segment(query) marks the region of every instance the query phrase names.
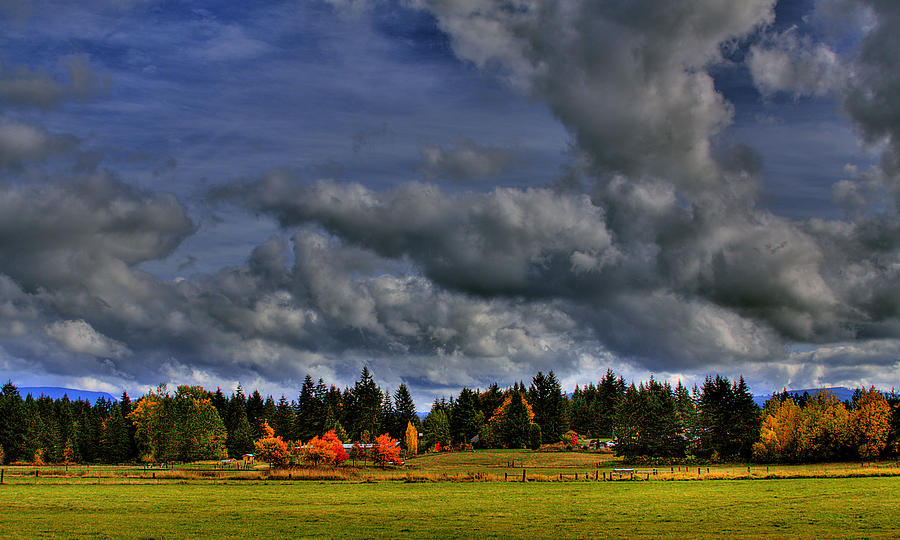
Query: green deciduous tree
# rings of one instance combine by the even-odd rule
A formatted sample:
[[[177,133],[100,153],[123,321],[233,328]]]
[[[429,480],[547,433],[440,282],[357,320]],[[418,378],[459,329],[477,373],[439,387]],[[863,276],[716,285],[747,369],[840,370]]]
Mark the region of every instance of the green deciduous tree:
[[[149,393],[137,403],[130,416],[136,425],[138,441],[145,459],[153,461],[194,461],[202,459],[217,459],[226,456],[226,429],[224,424],[204,389],[196,386],[179,386],[173,396],[166,391],[165,385],[161,385],[156,390]]]

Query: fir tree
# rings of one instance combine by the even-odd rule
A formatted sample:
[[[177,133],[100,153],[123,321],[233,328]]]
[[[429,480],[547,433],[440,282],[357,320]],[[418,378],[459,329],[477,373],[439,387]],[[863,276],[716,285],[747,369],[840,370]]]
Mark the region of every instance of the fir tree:
[[[382,393],[376,384],[367,366],[364,366],[360,374],[360,378],[355,384],[351,393],[352,401],[350,415],[354,422],[352,435],[367,431],[371,434],[380,433],[381,427],[380,422],[382,398]]]
[[[456,443],[469,443],[471,439],[478,434],[484,421],[484,415],[479,409],[479,401],[476,393],[470,389],[464,387],[451,407],[449,420],[450,424],[450,433],[452,441]]]
[[[417,430],[421,428],[421,422],[417,413],[413,399],[406,385],[402,383],[394,395],[394,402],[397,415],[397,419],[399,423],[407,423],[411,422]]]

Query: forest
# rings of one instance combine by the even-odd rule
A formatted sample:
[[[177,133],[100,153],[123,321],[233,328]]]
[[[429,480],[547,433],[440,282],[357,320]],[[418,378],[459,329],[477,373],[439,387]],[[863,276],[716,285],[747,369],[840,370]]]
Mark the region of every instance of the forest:
[[[609,369],[599,382],[576,388],[570,396],[563,392],[554,372],[538,372],[527,387],[523,381],[502,389],[496,383],[483,390],[464,388],[455,396],[435,400],[423,421],[405,384],[392,393],[378,386],[367,367],[351,387],[339,388],[307,375],[295,399],[264,397],[256,390],[247,395],[241,386],[229,395],[197,386],[179,386],[172,392],[163,384],[133,401],[125,391],[116,402],[100,398],[95,403],[21,395],[10,381],[0,391],[0,463],[78,463],[179,462],[240,457],[251,452],[285,460],[293,449],[304,448],[307,456],[329,456],[336,464],[346,459],[341,442],[384,448],[396,438],[405,452],[468,450],[478,448],[582,449],[579,440],[612,439],[612,449],[627,462],[801,462],[880,459],[895,457],[900,453],[900,395],[862,388],[856,390],[851,401],[842,402],[826,391],[798,396],[785,393],[773,395],[762,408],[756,405],[742,377],[736,381],[717,375],[690,389],[655,380],[628,384]]]

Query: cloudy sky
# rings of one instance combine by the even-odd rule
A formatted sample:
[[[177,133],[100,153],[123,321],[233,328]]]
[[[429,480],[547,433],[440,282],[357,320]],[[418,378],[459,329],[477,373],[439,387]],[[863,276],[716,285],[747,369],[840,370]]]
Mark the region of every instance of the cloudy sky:
[[[136,394],[160,382],[253,388],[294,397],[305,374],[349,385],[367,363],[383,386],[409,385],[421,406],[461,388],[527,380],[538,370],[555,370],[567,388],[599,379],[608,366],[627,378],[701,381],[706,374],[744,375],[755,392],[825,385],[897,387],[900,373],[900,11],[895,0],[632,0],[298,0],[286,2],[26,1],[0,0],[0,375],[21,386],[53,385]]]

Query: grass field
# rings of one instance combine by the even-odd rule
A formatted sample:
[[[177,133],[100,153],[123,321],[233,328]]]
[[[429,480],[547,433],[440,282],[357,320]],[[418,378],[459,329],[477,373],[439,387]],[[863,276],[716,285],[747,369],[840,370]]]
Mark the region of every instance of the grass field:
[[[224,484],[198,483],[147,485],[98,485],[8,484],[0,487],[0,536],[12,538],[65,537],[342,537],[395,536],[442,537],[500,536],[505,537],[611,536],[724,537],[895,537],[900,531],[900,478],[843,478],[837,479],[747,480],[688,482],[450,483],[249,482]]]
[[[271,471],[263,464],[249,470],[223,468],[217,463],[193,463],[165,469],[136,466],[80,466],[4,467],[5,478],[0,488],[0,537],[245,537],[249,536],[302,537],[418,536],[429,537],[487,536],[518,537],[596,536],[745,537],[895,537],[900,535],[900,466],[896,463],[865,464],[853,463],[766,466],[737,464],[696,467],[680,467],[637,468],[636,481],[598,482],[593,480],[623,464],[608,453],[546,453],[498,450],[424,455],[408,460],[406,467],[383,470],[369,466]],[[523,469],[530,481],[521,483]]]

